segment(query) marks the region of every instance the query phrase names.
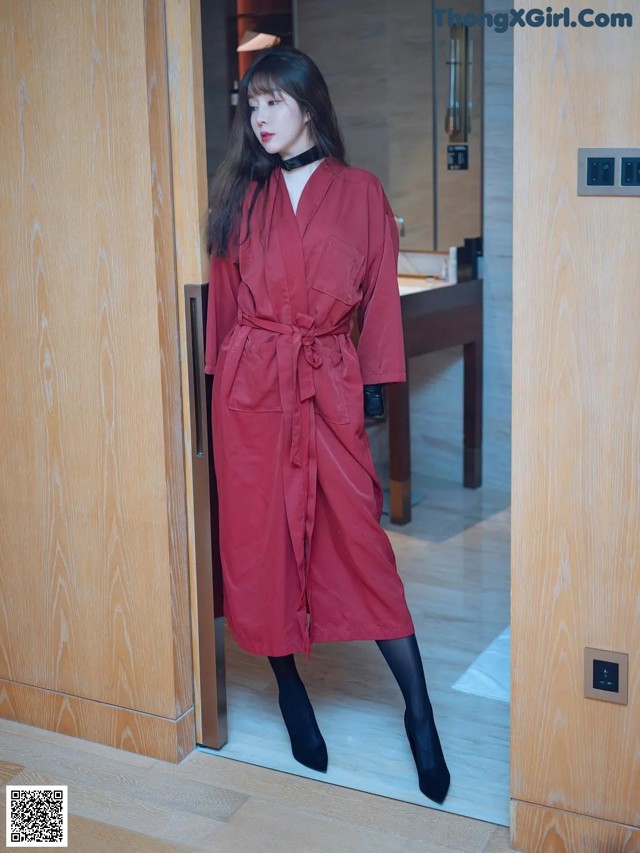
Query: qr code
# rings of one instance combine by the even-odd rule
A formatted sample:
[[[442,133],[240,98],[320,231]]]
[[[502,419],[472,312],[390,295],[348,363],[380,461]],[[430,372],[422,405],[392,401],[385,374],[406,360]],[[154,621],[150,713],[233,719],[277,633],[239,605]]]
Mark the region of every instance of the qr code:
[[[7,847],[67,847],[68,801],[68,785],[18,786],[6,785],[6,799],[7,807],[6,840]]]

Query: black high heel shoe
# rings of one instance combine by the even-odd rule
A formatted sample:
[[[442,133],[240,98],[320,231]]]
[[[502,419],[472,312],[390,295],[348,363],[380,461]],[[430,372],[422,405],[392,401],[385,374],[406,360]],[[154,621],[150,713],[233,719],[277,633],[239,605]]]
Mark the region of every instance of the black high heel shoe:
[[[404,719],[405,729],[416,767],[418,773],[419,785],[421,791],[425,796],[439,804],[444,803],[450,784],[450,774],[448,770],[433,717],[427,725],[431,730],[429,734],[431,739],[430,750],[430,766],[421,766],[425,759],[419,759],[417,755],[415,735],[407,721],[407,711],[405,710]]]
[[[325,773],[328,766],[328,754],[326,744],[319,729],[312,707],[309,708],[310,712],[309,726],[303,726],[299,720],[297,726],[288,720],[289,712],[288,706],[279,696],[279,703],[285,725],[289,735],[293,757],[301,764],[315,771]]]

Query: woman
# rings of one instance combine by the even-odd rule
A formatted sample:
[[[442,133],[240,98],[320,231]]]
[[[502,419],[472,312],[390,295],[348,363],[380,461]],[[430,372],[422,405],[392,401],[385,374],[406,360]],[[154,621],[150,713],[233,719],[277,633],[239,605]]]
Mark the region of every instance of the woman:
[[[275,47],[251,66],[241,83],[228,154],[213,182],[208,237],[211,260],[204,371],[215,374],[212,411],[213,445],[218,486],[225,617],[238,644],[247,651],[267,656],[277,679],[281,709],[296,760],[316,770],[327,770],[327,749],[294,661],[294,652],[310,654],[312,642],[375,639],[401,688],[406,705],[405,726],[424,795],[442,803],[449,787],[449,775],[436,730],[411,617],[388,537],[380,525],[382,492],[371,456],[363,415],[380,413],[382,384],[406,380],[397,271],[399,240],[394,216],[379,180],[366,170],[347,167],[341,135],[325,81],[310,57],[293,48]],[[361,329],[357,352],[349,337],[354,309]]]

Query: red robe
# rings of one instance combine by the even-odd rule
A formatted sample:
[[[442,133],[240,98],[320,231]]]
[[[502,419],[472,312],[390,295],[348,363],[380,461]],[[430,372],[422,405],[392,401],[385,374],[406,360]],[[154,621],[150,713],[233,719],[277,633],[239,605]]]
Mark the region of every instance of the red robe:
[[[204,371],[214,373],[212,414],[213,448],[219,499],[220,545],[224,591],[224,616],[238,644],[251,653],[276,656],[305,651],[308,659],[312,642],[398,638],[414,632],[389,538],[381,527],[382,489],[372,460],[363,414],[363,385],[407,380],[397,274],[398,230],[380,181],[369,171],[346,167],[327,157],[308,178],[295,213],[280,168],[271,173],[268,202],[263,189],[252,214],[250,239],[233,243],[227,258],[211,257]],[[360,334],[357,352],[350,338],[351,314],[357,306]],[[246,235],[246,215],[255,184],[251,183],[243,207],[241,238]]]

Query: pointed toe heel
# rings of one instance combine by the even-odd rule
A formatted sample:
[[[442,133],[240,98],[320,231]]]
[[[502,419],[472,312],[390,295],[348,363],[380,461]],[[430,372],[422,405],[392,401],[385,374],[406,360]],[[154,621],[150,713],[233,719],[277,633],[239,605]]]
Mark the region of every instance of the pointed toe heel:
[[[280,697],[280,707],[290,741],[292,754],[295,760],[308,768],[322,773],[326,772],[328,765],[328,754],[326,744],[320,730],[311,705],[305,692],[304,697],[307,702],[292,703]],[[303,714],[299,713],[302,708]]]
[[[323,773],[327,773],[328,763],[328,753],[324,739],[322,743],[314,747],[302,744],[295,744],[292,740],[292,754],[296,761],[312,770]]]
[[[450,785],[450,774],[446,764],[435,725],[431,720],[431,733],[432,743],[430,752],[435,754],[436,763],[426,767],[422,766],[417,754],[415,737],[407,721],[407,716],[405,712],[405,729],[418,775],[420,791],[428,798],[440,805],[445,801]]]

